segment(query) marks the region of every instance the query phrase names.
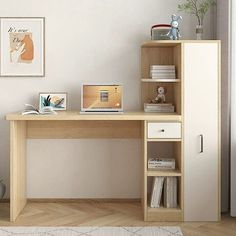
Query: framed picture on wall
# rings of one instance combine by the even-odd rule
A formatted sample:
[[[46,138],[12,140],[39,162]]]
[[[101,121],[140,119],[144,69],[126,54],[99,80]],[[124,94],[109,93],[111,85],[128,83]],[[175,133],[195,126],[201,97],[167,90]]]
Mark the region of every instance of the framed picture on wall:
[[[46,93],[39,93],[39,110],[43,110],[41,109],[47,106],[49,106],[53,107],[53,110],[66,110],[67,108],[67,93],[65,92],[59,92],[57,93],[53,92],[48,92]]]
[[[7,76],[16,77],[45,77],[45,17],[0,17],[0,50],[1,54],[0,61],[0,76],[9,77]]]

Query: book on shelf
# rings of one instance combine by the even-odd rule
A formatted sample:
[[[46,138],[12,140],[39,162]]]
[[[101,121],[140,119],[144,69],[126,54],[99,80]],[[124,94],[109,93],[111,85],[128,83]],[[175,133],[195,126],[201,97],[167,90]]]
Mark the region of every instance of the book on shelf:
[[[160,75],[175,75],[175,70],[160,70],[162,71],[158,70],[154,70],[152,69],[151,68],[150,73]]]
[[[162,76],[160,75],[166,76],[171,75],[175,75],[175,71],[173,71],[175,70],[171,71],[167,70],[169,71],[164,71],[150,70],[150,73],[156,75],[154,74],[158,75]]]
[[[154,75],[150,75],[151,80],[152,79],[156,79],[159,80],[157,79],[162,80],[175,80],[176,78],[176,76],[162,76],[156,75],[158,76]]]
[[[176,166],[175,163],[175,159],[173,158],[152,158],[148,160],[148,169],[166,170],[175,170]]]
[[[164,191],[163,189],[164,195],[164,207],[169,208],[177,208],[177,177],[166,177],[165,181],[164,182]]]
[[[175,65],[150,65],[150,69],[167,70],[175,70]]]
[[[152,190],[151,196],[150,207],[155,208],[156,208],[160,207],[161,200],[163,187],[164,183],[164,177],[154,177],[153,181]]]
[[[164,103],[162,104],[158,103],[160,104],[156,103],[158,104],[152,103],[144,103],[144,111],[147,112],[152,112],[169,113],[173,113],[175,109],[174,105],[170,103]]]
[[[24,115],[54,115],[58,113],[55,111],[54,111],[53,107],[48,106],[44,107],[41,109],[40,110],[33,106],[34,105],[29,104],[25,104],[25,108],[22,112],[21,114]]]
[[[150,77],[153,79],[176,79],[176,75],[175,66],[173,65],[151,65],[150,68]]]

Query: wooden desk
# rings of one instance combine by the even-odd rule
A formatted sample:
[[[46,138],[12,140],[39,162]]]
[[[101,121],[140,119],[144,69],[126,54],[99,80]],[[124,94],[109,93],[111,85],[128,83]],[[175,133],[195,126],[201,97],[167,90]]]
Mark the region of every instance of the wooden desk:
[[[26,177],[26,139],[67,139],[90,138],[141,138],[145,120],[146,121],[181,121],[181,116],[171,114],[163,114],[159,115],[141,112],[126,112],[122,114],[81,114],[77,111],[68,111],[64,112],[60,112],[56,115],[29,115],[23,116],[19,113],[9,114],[5,118],[10,121],[10,202],[10,220],[14,222],[25,206],[27,202]]]

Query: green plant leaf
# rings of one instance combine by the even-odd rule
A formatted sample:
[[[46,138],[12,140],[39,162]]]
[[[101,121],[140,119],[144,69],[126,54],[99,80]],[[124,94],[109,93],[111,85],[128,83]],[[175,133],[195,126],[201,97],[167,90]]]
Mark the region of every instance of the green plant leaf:
[[[179,4],[178,5],[178,10],[181,11],[188,13],[197,17],[198,24],[201,25],[203,24],[203,21],[206,14],[211,6],[216,5],[216,0],[185,0],[185,3]]]

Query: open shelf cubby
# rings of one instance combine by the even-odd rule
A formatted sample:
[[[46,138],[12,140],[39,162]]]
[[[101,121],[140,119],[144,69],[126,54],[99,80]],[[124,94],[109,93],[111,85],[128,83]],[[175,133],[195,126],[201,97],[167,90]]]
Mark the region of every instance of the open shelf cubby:
[[[141,52],[141,103],[148,103],[155,98],[157,94],[156,90],[158,86],[163,86],[166,90],[166,103],[172,103],[175,107],[175,112],[180,115],[181,113],[181,79],[182,75],[181,64],[181,44],[177,43],[163,44],[154,43],[150,44],[151,43],[146,43],[142,45]],[[150,65],[175,65],[176,73],[176,79],[150,79]]]
[[[161,120],[162,113],[155,112],[151,114],[161,117],[159,122],[152,121],[157,124],[149,127],[148,125],[151,121],[144,123],[144,178],[143,197],[144,219],[147,221],[183,221],[183,160],[183,138],[181,134],[178,136],[172,135],[171,127],[169,130],[169,135],[160,135],[160,132],[168,132],[165,128],[162,129],[158,127],[170,127],[167,123],[178,123],[179,121],[173,119],[176,115],[180,116],[182,123],[183,103],[183,89],[182,52],[183,54],[182,48],[183,44],[179,41],[151,41],[144,43],[141,47],[141,79],[140,83],[141,87],[141,102],[144,110],[144,103],[149,103],[157,97],[157,87],[165,87],[165,102],[174,105],[174,113],[165,113],[170,115],[168,120]],[[155,177],[176,177],[178,181],[177,186],[177,208],[166,208],[162,206],[157,208],[150,208],[150,198],[152,186],[152,182]],[[175,65],[175,78],[166,78],[165,75],[161,78],[151,78],[150,71],[150,65]],[[148,160],[152,158],[175,158],[175,170],[164,170],[148,168]],[[148,135],[149,128],[154,132],[153,135]]]
[[[182,187],[182,183],[181,178],[183,178],[179,176],[178,178],[177,176],[177,207],[173,208],[168,208],[164,206],[164,186],[162,190],[161,201],[160,207],[151,207],[151,196],[153,181],[154,177],[148,177],[147,180],[147,217],[149,221],[155,220],[162,221],[179,221],[179,220],[182,216],[183,212],[181,191]],[[165,180],[166,182],[166,176],[164,176],[165,178],[164,182]]]
[[[181,150],[181,142],[171,142],[165,141],[167,142],[148,142],[147,145],[147,160],[151,159],[152,158],[171,158],[175,159],[176,164],[176,169],[174,170],[166,170],[162,171],[154,169],[148,169],[148,166],[147,168],[149,176],[152,172],[154,173],[156,172],[155,176],[159,172],[163,172],[163,175],[169,176],[167,175],[177,176],[181,175],[182,171],[182,167]]]

